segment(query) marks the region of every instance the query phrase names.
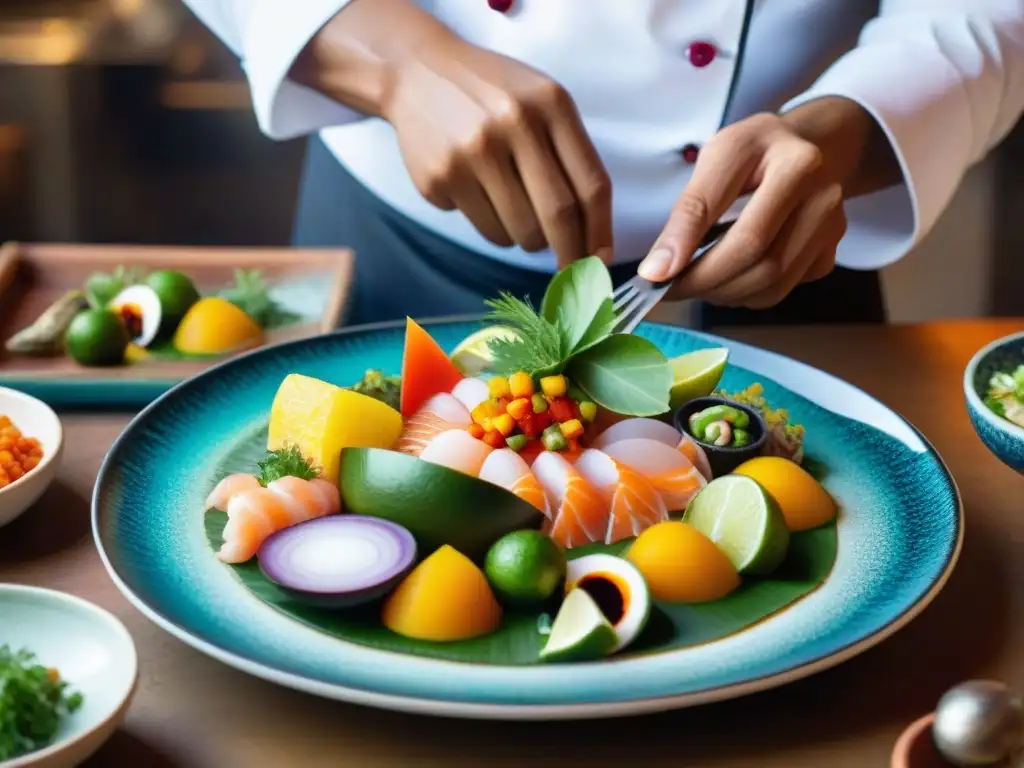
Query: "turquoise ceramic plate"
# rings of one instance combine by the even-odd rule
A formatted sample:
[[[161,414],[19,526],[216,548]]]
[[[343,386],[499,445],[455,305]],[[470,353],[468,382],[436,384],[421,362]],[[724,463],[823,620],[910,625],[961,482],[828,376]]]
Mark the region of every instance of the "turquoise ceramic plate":
[[[355,382],[368,367],[398,371],[403,341],[402,324],[364,328],[259,350],[218,366],[172,389],[140,414],[114,445],[100,472],[93,500],[93,526],[97,544],[114,582],[138,608],[160,626],[201,651],[256,676],[327,697],[406,711],[474,717],[531,718],[614,716],[680,707],[733,697],[785,683],[838,664],[888,637],[916,616],[943,587],[962,545],[962,512],[957,489],[940,457],[911,425],[865,393],[825,373],[773,353],[680,329],[647,324],[639,330],[671,357],[699,347],[728,345],[732,358],[722,385],[731,391],[761,380],[768,400],[807,427],[807,451],[828,467],[825,485],[839,502],[838,551],[832,571],[820,588],[755,626],[713,642],[587,664],[510,666],[457,662],[380,650],[337,639],[290,618],[254,597],[232,570],[215,560],[203,526],[203,500],[218,478],[216,469],[247,435],[264,428],[275,389],[287,373],[298,372],[340,383]],[[430,333],[448,350],[479,325],[455,321],[429,324]]]

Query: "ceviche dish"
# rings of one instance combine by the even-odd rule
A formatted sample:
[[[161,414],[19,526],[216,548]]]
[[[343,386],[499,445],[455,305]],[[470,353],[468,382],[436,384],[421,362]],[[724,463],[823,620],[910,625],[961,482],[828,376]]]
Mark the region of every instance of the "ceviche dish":
[[[766,399],[760,382],[723,387],[729,368],[727,348],[701,348],[670,360],[642,334],[615,334],[611,278],[600,260],[588,257],[554,276],[539,307],[505,294],[494,300],[484,325],[449,353],[412,319],[407,321],[402,357],[392,370],[370,370],[362,381],[329,381],[297,371],[285,375],[267,409],[258,455],[236,456],[210,483],[203,516],[211,552],[261,600],[297,620],[343,640],[401,652],[491,664],[593,662],[616,654],[700,644],[742,631],[800,599],[827,579],[837,550],[837,504],[819,480],[827,469],[806,454],[804,428]]]

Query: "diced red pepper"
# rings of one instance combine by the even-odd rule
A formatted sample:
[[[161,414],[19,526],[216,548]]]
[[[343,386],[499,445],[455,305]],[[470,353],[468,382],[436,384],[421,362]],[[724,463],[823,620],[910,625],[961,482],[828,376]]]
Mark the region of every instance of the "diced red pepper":
[[[532,465],[533,462],[537,457],[544,450],[544,446],[541,440],[537,439],[531,439],[523,450],[519,452],[520,457],[524,459],[528,465]]]
[[[567,442],[568,442],[568,447],[566,450],[567,453],[573,454],[577,454],[581,452],[581,448],[578,438],[569,438]]]
[[[517,419],[517,423],[521,432],[530,439],[536,438],[540,434],[536,426],[536,416],[531,412],[521,418]]]
[[[474,423],[469,426],[468,429],[470,435],[477,439],[482,439],[485,434],[485,430],[481,425]]]
[[[539,435],[553,423],[551,415],[549,411],[538,413],[533,413],[533,420],[534,427],[536,435]]]
[[[569,421],[576,418],[572,401],[564,397],[556,397],[551,400],[548,412],[554,421],[559,423]]]
[[[497,431],[493,430],[486,433],[483,438],[483,442],[495,449],[505,448],[506,443],[505,438]]]

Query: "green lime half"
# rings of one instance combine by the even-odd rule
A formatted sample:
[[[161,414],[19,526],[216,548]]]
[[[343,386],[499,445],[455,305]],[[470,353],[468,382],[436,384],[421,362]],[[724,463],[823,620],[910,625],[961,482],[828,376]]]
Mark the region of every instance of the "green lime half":
[[[65,347],[68,354],[79,364],[87,366],[105,366],[122,364],[130,339],[125,325],[117,315],[104,309],[87,309],[75,316],[65,333]]]
[[[552,626],[547,642],[540,653],[540,660],[550,662],[581,661],[596,660],[609,655],[615,647],[617,638],[613,628],[592,597],[584,589],[572,589],[565,598]]]
[[[200,295],[195,285],[189,277],[179,272],[171,270],[161,270],[151,273],[146,279],[146,285],[154,291],[159,299],[161,307],[161,327],[158,335],[162,338],[167,336],[173,332],[190,307],[200,299]]]
[[[669,360],[673,375],[673,383],[670,392],[670,405],[673,410],[696,398],[710,395],[720,381],[726,367],[728,358],[728,348],[710,348],[697,350]]]
[[[498,540],[489,550],[484,563],[485,574],[498,595],[508,602],[524,604],[545,602],[562,585],[566,572],[566,557],[561,547],[547,535],[535,530],[525,530],[509,533]]]
[[[776,503],[764,488],[753,479],[739,475],[725,475],[712,481],[690,502],[683,519],[708,537],[720,547],[740,573],[764,575],[774,571],[786,557],[790,536],[784,518]]]
[[[494,339],[503,338],[514,340],[521,337],[515,329],[505,326],[489,326],[466,337],[456,348],[451,355],[451,360],[464,376],[476,376],[488,370],[494,361],[489,348],[489,342]]]

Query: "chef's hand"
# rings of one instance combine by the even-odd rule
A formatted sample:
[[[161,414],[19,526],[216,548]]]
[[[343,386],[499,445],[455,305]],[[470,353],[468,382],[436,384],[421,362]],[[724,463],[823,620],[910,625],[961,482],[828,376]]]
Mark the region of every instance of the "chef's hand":
[[[841,98],[821,99],[784,116],[759,114],[724,128],[701,149],[692,177],[677,202],[660,237],[639,269],[641,275],[655,282],[674,278],[688,265],[703,236],[741,195],[754,192],[739,218],[722,239],[679,278],[669,298],[697,298],[721,305],[763,309],[777,304],[799,284],[823,278],[834,269],[836,249],[848,226],[843,207],[845,181],[852,180],[861,150],[867,146],[875,126],[869,115],[853,102]]]
[[[560,266],[594,253],[608,261],[612,247],[610,179],[569,94],[559,84],[523,64],[447,36],[396,68],[392,91],[382,111],[395,130],[404,161],[414,183],[426,199],[443,210],[459,209],[485,238],[500,246],[518,245],[531,253],[551,247]]]

